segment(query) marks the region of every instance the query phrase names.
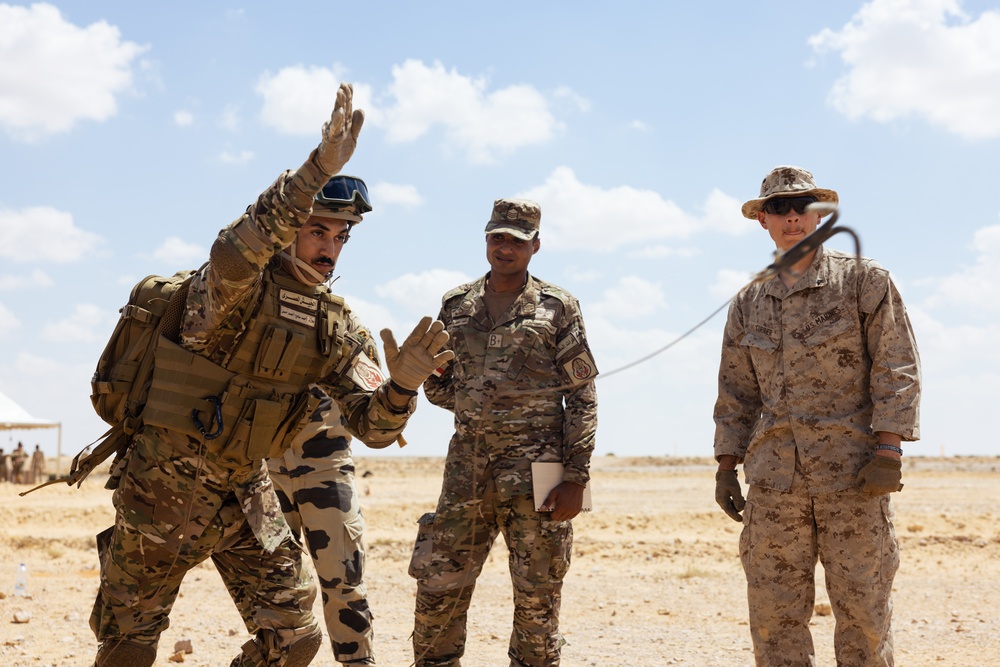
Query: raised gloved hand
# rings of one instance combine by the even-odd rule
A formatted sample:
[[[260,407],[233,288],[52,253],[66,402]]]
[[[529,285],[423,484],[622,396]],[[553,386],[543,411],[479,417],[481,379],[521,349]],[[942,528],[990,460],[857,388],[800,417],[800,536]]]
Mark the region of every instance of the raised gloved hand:
[[[380,333],[385,351],[385,359],[392,381],[404,390],[415,392],[434,370],[455,356],[452,350],[439,351],[449,339],[449,334],[444,329],[443,323],[430,317],[424,316],[399,348],[390,329],[382,329]]]
[[[716,474],[716,485],[715,500],[732,520],[742,522],[742,517],[739,513],[746,505],[738,479],[737,470],[718,470]]]
[[[872,497],[902,490],[901,477],[901,460],[891,457],[877,455],[860,470],[856,478],[857,484],[864,495]]]
[[[351,84],[341,83],[337,93],[335,105],[329,121],[325,123],[322,129],[321,140],[317,150],[317,162],[324,173],[331,176],[339,173],[349,160],[354,152],[359,134],[364,121],[364,113],[362,109],[352,110],[353,90]]]

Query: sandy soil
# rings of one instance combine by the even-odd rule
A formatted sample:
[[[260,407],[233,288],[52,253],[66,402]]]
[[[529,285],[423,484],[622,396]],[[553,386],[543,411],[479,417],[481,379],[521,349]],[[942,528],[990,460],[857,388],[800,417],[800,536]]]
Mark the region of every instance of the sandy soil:
[[[753,664],[746,615],[745,581],[737,556],[738,527],[714,505],[712,465],[707,459],[597,457],[593,462],[595,511],[577,518],[574,560],[565,585],[562,626],[567,640],[562,663],[568,667],[692,665],[733,667]],[[994,664],[1000,654],[1000,628],[995,610],[1000,578],[1000,458],[907,458],[904,469],[905,492],[896,495],[896,528],[904,551],[895,586],[897,665],[911,667],[935,665],[962,666]],[[99,578],[94,535],[113,522],[110,495],[97,475],[78,489],[55,485],[20,499],[16,487],[0,483],[0,666],[90,666],[96,646],[87,621]],[[434,506],[440,482],[441,459],[359,458],[357,462],[368,528],[369,587],[377,624],[379,665],[406,667],[412,660],[408,636],[411,630],[414,584],[405,573],[418,516]],[[195,650],[183,658],[187,666],[226,666],[247,637],[241,621],[211,564],[205,564],[189,573],[161,643],[157,667],[169,666],[174,643],[189,637]],[[498,543],[479,582],[470,615],[467,667],[505,666],[511,608],[505,554]],[[816,615],[812,623],[819,667],[835,665],[832,649],[833,617]],[[12,596],[16,568],[19,562],[29,563],[28,597]],[[334,667],[330,648],[324,647],[312,665]],[[827,599],[819,570],[816,600]],[[15,622],[15,616],[30,615],[28,622]]]

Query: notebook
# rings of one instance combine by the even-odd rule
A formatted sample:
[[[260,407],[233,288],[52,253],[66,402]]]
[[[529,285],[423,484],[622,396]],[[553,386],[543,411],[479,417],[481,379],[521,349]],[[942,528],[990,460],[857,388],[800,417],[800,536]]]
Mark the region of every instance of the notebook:
[[[563,481],[564,467],[561,462],[533,462],[531,465],[534,501],[536,512],[540,508],[551,490]],[[592,511],[591,487],[589,481],[584,489],[582,511]]]

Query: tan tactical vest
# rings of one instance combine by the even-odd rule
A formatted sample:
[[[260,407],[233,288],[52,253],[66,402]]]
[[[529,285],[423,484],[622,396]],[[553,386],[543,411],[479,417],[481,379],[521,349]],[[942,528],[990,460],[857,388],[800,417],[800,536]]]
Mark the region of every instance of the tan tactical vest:
[[[208,459],[234,469],[283,453],[322,400],[307,390],[309,384],[346,368],[361,347],[344,336],[344,301],[323,288],[309,288],[289,276],[266,269],[255,306],[220,365],[161,337],[156,348],[153,378],[143,416],[143,423],[181,432],[204,441]]]

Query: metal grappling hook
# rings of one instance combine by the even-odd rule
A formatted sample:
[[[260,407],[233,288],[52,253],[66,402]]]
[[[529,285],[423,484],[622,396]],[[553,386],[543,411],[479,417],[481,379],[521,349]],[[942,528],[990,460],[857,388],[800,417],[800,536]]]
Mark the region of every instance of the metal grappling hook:
[[[755,276],[752,282],[761,282],[781,273],[785,272],[798,276],[792,269],[794,264],[813,251],[820,245],[832,236],[841,232],[849,234],[854,239],[856,262],[861,263],[861,250],[859,237],[854,230],[846,226],[835,226],[840,213],[835,204],[824,202],[816,202],[808,205],[807,211],[818,213],[822,216],[827,214],[832,213],[829,219],[810,234],[784,253],[776,252],[774,261]]]

